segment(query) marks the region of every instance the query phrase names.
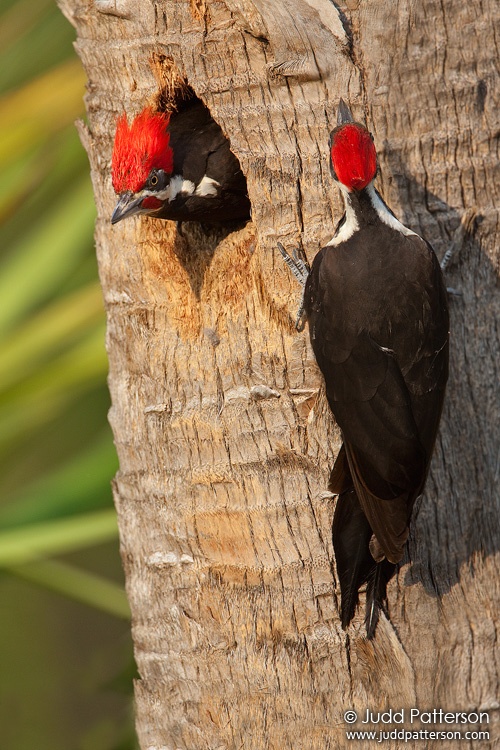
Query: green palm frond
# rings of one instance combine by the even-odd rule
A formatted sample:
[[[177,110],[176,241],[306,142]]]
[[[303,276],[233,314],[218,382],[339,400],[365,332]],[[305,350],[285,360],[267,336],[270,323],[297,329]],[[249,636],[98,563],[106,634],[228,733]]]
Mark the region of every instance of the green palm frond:
[[[75,747],[102,750],[135,748],[131,707],[132,659],[128,625],[129,609],[121,579],[117,525],[110,484],[118,464],[106,416],[109,405],[103,300],[98,282],[93,239],[95,212],[87,157],[74,127],[75,119],[84,117],[85,74],[72,49],[73,30],[52,0],[0,0],[0,567],[0,594],[5,605],[0,623],[0,716],[3,745],[21,750]],[[114,683],[120,678],[127,689],[120,696]]]
[[[107,539],[118,537],[112,509],[110,480],[117,466],[109,428],[106,423],[106,359],[104,345],[104,311],[96,274],[93,245],[95,214],[88,163],[74,126],[74,119],[83,116],[84,73],[69,44],[72,30],[50,0],[4,2],[0,11],[0,191],[0,468],[3,489],[0,498],[0,567],[13,570],[17,562],[8,552],[15,538],[18,550],[27,549],[39,535],[38,565],[45,558],[102,542],[99,524],[87,526],[89,513],[108,513]],[[45,560],[44,574],[30,579],[63,592],[60,562]],[[89,576],[75,570],[66,579],[84,585],[86,602],[91,603]],[[42,523],[54,523],[58,529],[57,544]],[[101,606],[106,597],[96,595],[94,606]],[[73,522],[84,536],[73,535]],[[51,570],[59,583],[50,583]]]

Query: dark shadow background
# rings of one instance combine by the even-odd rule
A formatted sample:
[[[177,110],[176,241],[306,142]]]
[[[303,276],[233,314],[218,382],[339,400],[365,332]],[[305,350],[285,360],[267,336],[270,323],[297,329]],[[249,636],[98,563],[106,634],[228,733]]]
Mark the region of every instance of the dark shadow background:
[[[405,586],[422,582],[429,593],[442,596],[460,581],[460,572],[464,565],[473,571],[478,561],[500,550],[500,434],[499,342],[498,327],[500,308],[498,275],[488,255],[488,247],[495,247],[496,227],[491,217],[479,211],[459,250],[445,272],[446,285],[459,292],[459,296],[450,295],[450,374],[442,419],[425,493],[415,506],[406,561],[412,561],[404,577]],[[451,244],[462,217],[459,212],[406,173],[401,155],[385,144],[388,161],[402,206],[410,206],[408,214],[400,217],[404,223],[431,242],[440,260]],[[484,108],[485,86],[479,81],[477,107]]]

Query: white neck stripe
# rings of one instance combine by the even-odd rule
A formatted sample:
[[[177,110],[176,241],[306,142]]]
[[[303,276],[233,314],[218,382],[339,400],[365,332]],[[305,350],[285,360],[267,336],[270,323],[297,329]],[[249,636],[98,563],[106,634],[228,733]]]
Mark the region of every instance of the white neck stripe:
[[[407,236],[418,236],[416,233],[404,226],[390,211],[378,194],[375,189],[372,181],[367,187],[367,191],[373,206],[379,217],[385,224]]]
[[[349,197],[349,191],[343,184],[338,183],[344,197],[345,207],[345,220],[333,237],[327,244],[327,246],[336,246],[348,240],[354,233],[360,229],[359,223]],[[381,221],[388,226],[406,236],[419,236],[417,234],[405,226],[395,217],[378,194],[375,189],[372,181],[366,189],[372,205]]]
[[[339,227],[334,236],[327,244],[327,246],[336,246],[348,240],[355,232],[359,230],[359,224],[354,210],[351,204],[348,196],[349,192],[347,188],[339,182],[339,186],[343,194],[345,206],[345,222]]]

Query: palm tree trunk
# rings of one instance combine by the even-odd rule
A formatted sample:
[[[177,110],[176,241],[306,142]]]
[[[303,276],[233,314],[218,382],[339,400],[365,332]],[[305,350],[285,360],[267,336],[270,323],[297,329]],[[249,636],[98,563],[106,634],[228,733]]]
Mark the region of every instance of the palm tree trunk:
[[[499,691],[498,617],[499,613],[498,443],[499,407],[498,277],[498,212],[500,185],[496,145],[499,129],[498,27],[500,8],[496,0],[401,0],[395,3],[316,0],[225,0],[149,0],[60,0],[61,7],[78,31],[77,47],[89,79],[88,128],[81,130],[89,155],[98,211],[96,242],[108,320],[109,381],[113,404],[110,417],[120,461],[115,493],[140,680],[136,686],[137,726],[141,748],[320,750],[349,746],[343,712],[404,708],[490,711],[490,740],[480,747],[493,747]],[[444,416],[425,496],[416,510],[407,558],[388,588],[390,621],[382,617],[374,642],[366,642],[361,611],[346,635],[340,627],[331,527],[335,498],[324,492],[339,441],[305,332],[298,335],[293,325],[300,294],[275,248],[278,239],[288,248],[301,243],[310,258],[332,236],[341,205],[329,174],[327,142],[341,95],[373,132],[380,159],[379,189],[398,216],[444,254],[467,208],[477,216],[465,236],[457,236],[459,251],[447,281],[463,295],[452,299],[451,375]],[[109,220],[115,200],[110,178],[110,156],[116,116],[158,101],[183,80],[204,100],[226,133],[247,177],[254,222],[224,237],[154,219],[128,220],[112,228]],[[394,730],[401,725],[373,726],[357,724],[353,728]],[[429,740],[426,747],[443,747],[443,739]],[[429,730],[449,730],[451,726],[433,723]]]

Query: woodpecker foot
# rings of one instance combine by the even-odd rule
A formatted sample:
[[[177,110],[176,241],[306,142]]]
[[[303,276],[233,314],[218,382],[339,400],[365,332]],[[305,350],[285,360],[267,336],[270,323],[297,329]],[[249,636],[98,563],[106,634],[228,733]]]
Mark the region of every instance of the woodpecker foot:
[[[296,329],[300,332],[304,329],[306,320],[306,314],[304,308],[304,295],[306,282],[310,272],[310,266],[302,250],[294,247],[291,257],[282,244],[278,242],[278,248],[285,262],[288,266],[299,283],[302,287],[302,295],[300,304],[296,319]]]
[[[470,208],[465,211],[462,217],[460,224],[454,233],[451,244],[442,259],[440,264],[442,272],[445,273],[454,258],[458,255],[464,244],[467,236],[471,234],[473,230],[474,224],[478,214],[476,209]],[[450,288],[449,292],[453,294],[460,294]]]
[[[278,241],[277,245],[284,260],[302,287],[306,287],[305,286],[310,270],[309,264],[302,251],[295,247],[292,252],[292,256],[289,255],[282,244]]]

